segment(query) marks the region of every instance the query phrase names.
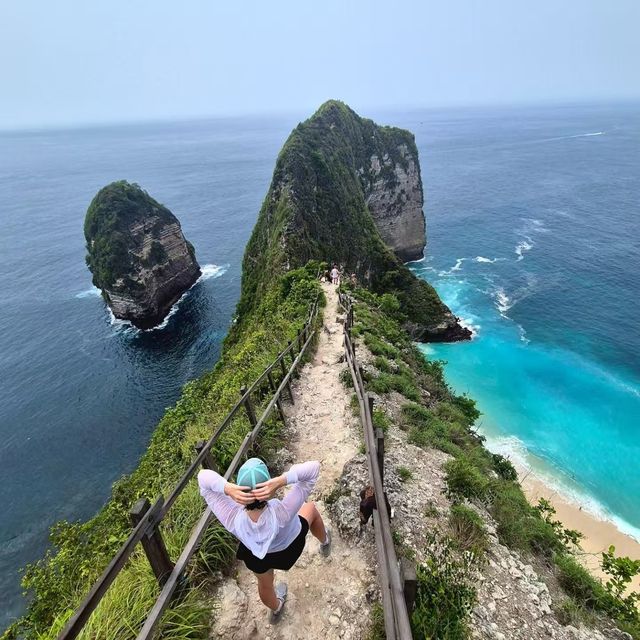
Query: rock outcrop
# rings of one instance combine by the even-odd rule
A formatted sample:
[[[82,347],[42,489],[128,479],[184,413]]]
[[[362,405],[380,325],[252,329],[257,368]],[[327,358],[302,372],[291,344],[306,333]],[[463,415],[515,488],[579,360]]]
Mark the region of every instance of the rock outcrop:
[[[403,327],[414,341],[419,342],[453,342],[467,340],[473,337],[472,331],[461,323],[460,319],[450,312],[443,315],[442,322],[430,326],[424,322],[418,323],[407,321]]]
[[[195,282],[201,275],[193,247],[184,237],[179,221],[168,209],[156,201],[137,185],[122,181],[109,184],[99,191],[92,201],[87,211],[84,228],[87,245],[87,264],[92,273],[94,285],[100,289],[104,298],[116,318],[127,320],[138,328],[149,329],[161,323],[173,305]]]
[[[365,184],[366,203],[383,240],[403,262],[422,259],[426,241],[426,232],[423,208],[423,191],[416,146],[406,141],[399,144],[396,149],[398,153],[397,160],[387,153],[380,157],[376,154],[371,155],[369,167],[361,173]]]
[[[272,182],[244,256],[242,296],[238,308],[240,318],[249,312],[274,277],[285,271],[303,266],[311,259],[338,264],[346,274],[352,275],[377,294],[390,293],[397,297],[409,328],[416,339],[428,341],[463,340],[471,337],[471,332],[462,326],[428,283],[417,278],[402,262],[421,257],[425,243],[422,186],[414,137],[409,131],[379,125],[358,115],[342,102],[327,101],[309,120],[298,125],[289,137],[278,157]]]

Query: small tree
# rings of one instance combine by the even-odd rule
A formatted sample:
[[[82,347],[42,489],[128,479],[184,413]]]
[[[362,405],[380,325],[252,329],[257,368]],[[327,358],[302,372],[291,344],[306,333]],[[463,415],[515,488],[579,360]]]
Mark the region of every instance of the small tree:
[[[576,530],[564,528],[562,522],[553,519],[557,511],[550,502],[544,498],[540,498],[535,508],[539,513],[543,520],[551,526],[567,551],[572,551],[580,547],[580,540],[584,537],[582,533]]]
[[[609,579],[605,584],[607,591],[617,600],[620,615],[625,619],[631,621],[637,620],[640,613],[637,608],[640,601],[640,592],[635,591],[625,594],[629,585],[635,576],[640,575],[640,560],[632,560],[628,557],[615,557],[615,548],[612,544],[607,552],[603,552],[601,567]]]

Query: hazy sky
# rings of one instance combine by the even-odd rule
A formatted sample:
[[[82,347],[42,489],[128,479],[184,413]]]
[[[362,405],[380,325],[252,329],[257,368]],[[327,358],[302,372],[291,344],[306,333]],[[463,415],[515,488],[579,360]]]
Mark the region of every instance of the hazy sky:
[[[0,4],[0,128],[282,111],[309,112],[327,98],[341,98],[357,109],[380,107],[630,99],[640,98],[640,0],[357,0],[2,0]]]

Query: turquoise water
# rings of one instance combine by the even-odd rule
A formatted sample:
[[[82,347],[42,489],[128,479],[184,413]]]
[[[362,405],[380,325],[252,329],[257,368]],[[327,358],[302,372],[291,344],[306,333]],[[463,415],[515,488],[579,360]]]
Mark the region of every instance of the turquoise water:
[[[598,515],[615,521],[621,529],[638,536],[640,532],[640,521],[637,497],[640,493],[640,484],[637,468],[640,446],[637,437],[637,420],[640,398],[632,380],[620,378],[599,364],[565,348],[522,340],[522,329],[496,310],[478,304],[472,313],[463,301],[474,297],[467,282],[456,280],[451,282],[438,281],[437,286],[445,301],[465,317],[479,325],[478,334],[471,343],[422,347],[429,355],[447,361],[447,379],[457,391],[468,393],[477,400],[483,415],[479,423],[482,433],[487,436],[490,447],[523,462],[534,465],[562,490]],[[535,454],[533,461],[527,453]]]
[[[433,283],[450,308],[476,330],[472,342],[422,346],[430,356],[445,360],[448,380],[458,392],[466,392],[476,399],[483,414],[479,424],[491,447],[535,466],[548,480],[597,515],[612,520],[623,530],[640,538],[640,384],[639,355],[640,244],[637,231],[638,173],[640,166],[640,122],[636,111],[611,108],[508,114],[501,120],[487,116],[481,129],[478,120],[461,114],[446,124],[456,134],[447,139],[431,122],[418,133],[429,216],[427,259],[410,265],[415,272]]]

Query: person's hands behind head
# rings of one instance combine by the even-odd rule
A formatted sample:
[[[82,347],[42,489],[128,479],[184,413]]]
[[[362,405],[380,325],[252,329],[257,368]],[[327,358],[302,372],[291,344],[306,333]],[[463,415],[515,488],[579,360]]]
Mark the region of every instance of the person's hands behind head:
[[[255,498],[249,486],[241,486],[228,482],[224,486],[224,493],[230,497],[239,504],[245,506],[254,502]]]
[[[284,474],[261,483],[258,483],[252,492],[253,497],[257,500],[264,501],[271,499],[280,488],[286,486],[286,477]]]

